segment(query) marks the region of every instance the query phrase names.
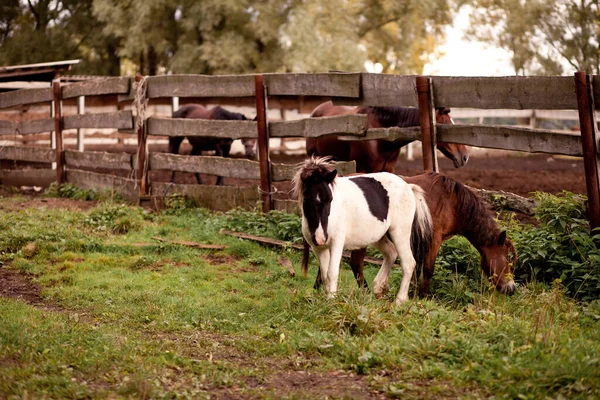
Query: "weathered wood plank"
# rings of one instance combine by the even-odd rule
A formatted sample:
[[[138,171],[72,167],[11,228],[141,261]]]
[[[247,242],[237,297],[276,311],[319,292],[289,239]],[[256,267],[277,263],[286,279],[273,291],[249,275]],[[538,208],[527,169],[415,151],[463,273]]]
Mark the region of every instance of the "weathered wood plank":
[[[451,107],[471,107],[483,109],[577,109],[577,101],[573,77],[547,76],[528,77],[516,76],[512,77],[432,77],[434,102],[436,106]]]
[[[272,178],[273,182],[289,181],[293,178],[295,174],[299,167],[298,164],[271,163],[271,168]],[[352,174],[356,172],[356,161],[350,161],[348,162],[333,162],[339,174],[344,175]]]
[[[600,75],[593,75],[592,77],[593,93],[595,109],[600,111]]]
[[[269,123],[269,134],[271,138],[282,137],[318,137],[326,135],[351,135],[360,136],[364,135],[367,125],[367,116],[360,114],[350,114],[338,116],[317,118],[308,118],[291,121],[274,121]]]
[[[56,151],[50,148],[27,147],[17,146],[4,146],[0,148],[0,159],[24,161],[37,162],[44,162],[51,163],[56,160]]]
[[[131,77],[111,77],[109,78],[102,78],[75,83],[62,87],[62,98],[65,99],[81,96],[89,96],[111,94],[129,94]]]
[[[219,186],[205,185],[192,185],[172,184],[160,182],[153,182],[151,186],[151,196],[163,196],[178,193],[195,200],[198,206],[210,209],[216,211],[226,211],[237,207],[241,207],[247,209],[254,209],[260,197],[257,186],[245,187]]]
[[[53,99],[53,92],[51,87],[46,88],[34,89],[25,89],[7,92],[5,93],[0,93],[0,108],[7,108],[19,105],[31,104],[47,102],[51,102]]]
[[[112,175],[78,170],[66,170],[66,182],[72,183],[79,187],[86,189],[105,189],[114,190],[123,196],[126,200],[134,202],[139,201],[139,189],[136,187],[137,181]]]
[[[15,122],[0,120],[0,135],[32,134],[37,133],[50,132],[54,130],[54,119],[49,118],[19,122]]]
[[[132,155],[127,153],[114,153],[90,151],[81,152],[72,150],[64,150],[66,167],[71,169],[88,168],[100,168],[113,169],[132,170]]]
[[[344,136],[340,136],[339,139],[352,141],[359,140],[367,140],[380,139],[389,141],[402,140],[413,141],[421,139],[420,127],[408,127],[404,128],[396,127],[391,127],[387,128],[371,128],[367,130],[365,135],[360,137]]]
[[[452,125],[438,124],[437,129],[438,139],[441,141],[490,148],[538,153],[561,154],[575,156],[582,156],[581,136],[573,134],[565,134],[542,130],[534,130],[527,128],[513,128],[504,126],[486,125]]]
[[[347,105],[391,106],[404,106],[417,107],[418,105],[416,90],[416,76],[406,76],[386,74],[365,73],[361,73],[361,82],[362,96],[358,99],[332,98],[334,104]]]
[[[174,118],[156,118],[152,117],[147,120],[149,135],[173,136],[205,136],[236,139],[247,138],[257,138],[257,123],[254,121],[232,120],[212,120],[196,119]]]
[[[209,156],[196,156],[178,155],[163,153],[151,153],[149,156],[149,168],[152,170],[169,170],[200,173],[243,179],[260,180],[259,162],[245,159],[237,159]]]
[[[56,181],[56,171],[51,169],[25,169],[21,170],[0,170],[0,184],[8,186],[36,186],[47,187],[52,183]]]
[[[255,92],[254,81],[254,75],[217,75],[213,76],[203,75],[168,75],[164,76],[152,76],[147,78],[147,83],[148,87],[147,94],[148,98],[167,97],[245,97],[254,96]]]
[[[97,128],[100,129],[104,128],[107,129],[133,129],[133,117],[131,109],[110,113],[87,114],[66,116],[63,117],[63,129]]]
[[[299,74],[281,73],[265,74],[263,76],[268,95],[310,96],[324,96],[347,97],[356,98],[360,97],[360,88],[361,78],[360,73],[303,73]]]

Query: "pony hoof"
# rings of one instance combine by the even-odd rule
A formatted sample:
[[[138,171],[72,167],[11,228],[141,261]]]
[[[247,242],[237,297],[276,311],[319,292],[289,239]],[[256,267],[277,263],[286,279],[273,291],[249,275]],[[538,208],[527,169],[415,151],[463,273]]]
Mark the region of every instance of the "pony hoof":
[[[407,301],[408,303],[408,298],[397,298],[395,302],[395,304],[399,306],[406,303]]]

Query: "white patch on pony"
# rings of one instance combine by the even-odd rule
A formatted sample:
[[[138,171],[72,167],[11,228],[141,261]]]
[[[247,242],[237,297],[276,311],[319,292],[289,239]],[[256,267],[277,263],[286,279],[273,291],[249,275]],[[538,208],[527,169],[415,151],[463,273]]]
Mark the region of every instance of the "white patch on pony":
[[[319,222],[319,226],[315,232],[315,237],[316,245],[318,246],[322,246],[326,244],[326,238],[324,230],[322,226],[321,222]]]

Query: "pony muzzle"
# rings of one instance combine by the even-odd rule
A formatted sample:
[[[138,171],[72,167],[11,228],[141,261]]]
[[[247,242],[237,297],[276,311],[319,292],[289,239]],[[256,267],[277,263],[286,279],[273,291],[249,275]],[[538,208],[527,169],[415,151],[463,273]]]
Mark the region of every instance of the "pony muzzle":
[[[328,236],[324,231],[321,225],[319,225],[313,236],[314,243],[318,246],[323,246],[327,244]]]

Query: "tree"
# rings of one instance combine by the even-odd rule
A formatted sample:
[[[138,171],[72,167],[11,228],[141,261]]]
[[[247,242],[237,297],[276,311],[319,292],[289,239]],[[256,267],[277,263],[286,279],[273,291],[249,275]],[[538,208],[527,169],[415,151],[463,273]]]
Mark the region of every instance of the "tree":
[[[533,0],[474,0],[465,2],[475,7],[471,17],[472,27],[468,33],[471,38],[510,50],[513,54],[513,65],[517,74],[541,74],[558,75],[572,72],[576,70],[583,70],[591,74],[600,74],[600,13],[599,0],[565,0],[555,1]]]
[[[0,65],[13,65],[81,58],[85,61],[74,67],[74,73],[120,75],[120,60],[114,51],[119,45],[118,39],[103,34],[101,23],[92,16],[92,0],[43,0],[22,2],[18,0],[10,0],[0,6],[0,42],[2,49],[0,53]]]

